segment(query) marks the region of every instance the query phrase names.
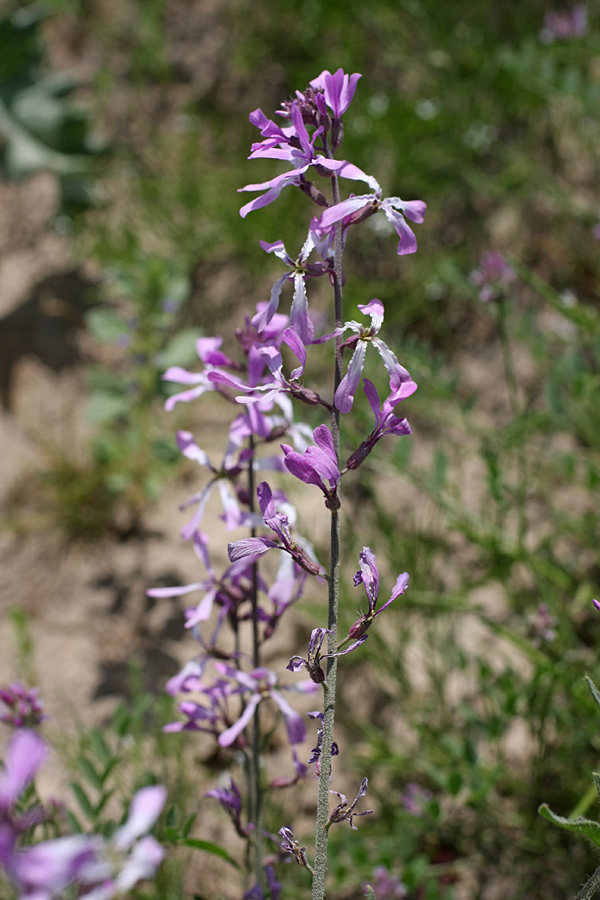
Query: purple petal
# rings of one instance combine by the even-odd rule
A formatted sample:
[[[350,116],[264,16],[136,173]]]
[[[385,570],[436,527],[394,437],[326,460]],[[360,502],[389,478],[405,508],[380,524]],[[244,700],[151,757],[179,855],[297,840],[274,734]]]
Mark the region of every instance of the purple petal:
[[[359,340],[357,344],[349,364],[347,372],[337,389],[335,395],[335,404],[338,410],[343,413],[349,413],[352,408],[355,394],[359,384],[364,364],[366,349],[366,343]]]
[[[115,847],[119,850],[126,850],[140,837],[148,832],[156,821],[166,801],[167,794],[165,786],[158,785],[143,788],[137,791],[131,802],[129,815],[125,825],[118,829],[114,837]]]
[[[227,550],[229,559],[232,563],[243,558],[261,555],[269,549],[280,547],[277,542],[261,537],[244,539],[228,544]]]
[[[242,714],[237,722],[223,732],[218,738],[218,742],[221,747],[227,747],[232,744],[250,722],[253,716],[255,710],[261,699],[261,695],[256,693],[249,698]]]

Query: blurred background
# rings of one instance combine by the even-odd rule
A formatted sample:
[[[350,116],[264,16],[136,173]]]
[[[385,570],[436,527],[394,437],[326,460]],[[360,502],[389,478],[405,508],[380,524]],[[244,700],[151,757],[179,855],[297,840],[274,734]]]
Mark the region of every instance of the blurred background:
[[[599,715],[582,676],[600,677],[597,660],[600,619],[590,600],[600,594],[598,498],[600,479],[599,157],[600,49],[597,7],[569,5],[377,0],[45,0],[29,4],[3,0],[0,15],[0,555],[3,571],[0,678],[39,684],[59,732],[89,744],[86,730],[110,720],[117,745],[131,730],[149,743],[148,758],[167,768],[173,752],[159,733],[166,716],[164,683],[194,651],[183,631],[182,603],[147,599],[148,586],[200,580],[198,568],[179,538],[179,503],[200,485],[203,474],[181,461],[173,438],[177,427],[196,431],[202,446],[219,454],[228,415],[207,401],[164,413],[167,388],[160,376],[169,365],[196,366],[195,338],[220,333],[230,343],[235,328],[268,294],[280,268],[257,244],[282,238],[292,254],[302,245],[311,213],[306,197],[286,191],[278,202],[241,220],[238,187],[274,176],[272,164],[246,160],[255,134],[247,115],[260,105],[267,116],[324,69],[363,73],[347,121],[342,155],[378,178],[387,196],[424,200],[429,205],[415,256],[397,258],[395,237],[376,216],[348,238],[344,316],[376,295],[386,304],[386,338],[420,387],[405,408],[414,436],[379,447],[348,492],[344,538],[349,551],[343,601],[347,626],[355,619],[358,600],[350,578],[363,543],[373,547],[390,590],[399,571],[409,570],[412,587],[359,659],[348,658],[341,687],[340,726],[350,787],[367,773],[376,816],[360,821],[360,834],[332,830],[332,897],[359,897],[367,880],[385,897],[542,898],[572,893],[595,865],[590,851],[537,816],[544,800],[557,812],[594,815]],[[239,896],[239,889],[204,860],[171,864],[155,896]],[[304,810],[308,843],[312,797],[287,792],[271,827]],[[282,660],[312,628],[316,598],[278,645]],[[199,803],[182,766],[168,775],[185,811]],[[359,403],[345,439],[353,448],[371,428],[369,409]],[[189,750],[211,780],[229,764],[190,745]],[[289,897],[305,895],[295,871],[284,883]]]

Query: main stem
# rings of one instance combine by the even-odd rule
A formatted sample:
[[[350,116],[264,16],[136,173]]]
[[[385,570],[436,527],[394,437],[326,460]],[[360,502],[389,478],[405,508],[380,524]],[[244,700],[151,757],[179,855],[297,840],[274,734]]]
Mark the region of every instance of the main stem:
[[[249,793],[251,800],[250,821],[254,822],[254,872],[257,884],[263,889],[265,888],[265,875],[263,863],[262,802],[262,789],[260,773],[260,703],[254,711],[252,734],[252,744]],[[260,665],[260,644],[258,612],[258,567],[256,561],[252,567],[252,631],[253,665],[257,669]],[[248,474],[249,506],[250,512],[254,513],[255,503],[255,484],[254,471],[255,449],[253,435],[250,435],[250,447],[251,451]],[[251,535],[255,537],[255,530],[254,525],[251,530]]]
[[[334,727],[336,694],[337,657],[331,655],[336,653],[339,594],[340,545],[340,527],[338,510],[332,510],[330,528],[330,569],[329,578],[328,647],[327,674],[324,696],[323,740],[321,752],[317,812],[314,869],[312,888],[312,900],[323,900],[325,893],[325,880],[327,865],[327,853],[329,809],[329,787],[331,768],[331,751]],[[342,257],[343,251],[341,222],[335,225],[334,262],[334,317],[336,329],[342,327]],[[331,412],[331,432],[339,466],[340,448],[340,414],[333,404]],[[342,379],[342,336],[335,337],[334,393]],[[340,202],[338,181],[335,175],[332,180],[334,204]],[[331,152],[326,144],[327,156],[331,158]]]

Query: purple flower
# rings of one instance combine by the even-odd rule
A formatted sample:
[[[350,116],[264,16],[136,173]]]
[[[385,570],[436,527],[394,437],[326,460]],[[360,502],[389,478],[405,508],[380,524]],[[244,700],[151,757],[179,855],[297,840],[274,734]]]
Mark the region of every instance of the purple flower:
[[[398,255],[413,254],[417,249],[417,242],[413,232],[406,222],[405,216],[415,223],[422,223],[427,206],[420,200],[404,201],[397,197],[382,199],[382,190],[375,179],[371,179],[370,185],[375,191],[371,194],[353,196],[329,208],[323,212],[317,225],[318,234],[330,231],[336,222],[342,221],[347,226],[360,222],[381,210],[397,232],[399,239],[397,251]]]
[[[332,633],[330,629],[316,628],[312,631],[308,649],[307,659],[297,656],[292,657],[285,668],[292,672],[299,672],[303,667],[306,668],[310,676],[311,680],[317,684],[322,684],[325,680],[325,674],[321,665],[321,658],[320,651],[325,635]]]
[[[600,601],[593,599],[593,601],[592,601],[596,608],[600,611]]]
[[[365,896],[369,896],[369,887],[373,890],[377,900],[395,900],[406,897],[408,892],[407,888],[400,878],[392,875],[385,865],[381,865],[374,868],[372,874],[372,881],[367,884],[363,885]]]
[[[528,614],[527,621],[533,642],[536,646],[540,646],[545,643],[554,641],[556,636],[556,626],[558,623],[557,617],[551,615],[547,604],[539,603],[536,613]]]
[[[378,442],[385,435],[392,434],[398,436],[404,436],[412,433],[406,418],[398,418],[394,412],[395,408],[402,400],[416,392],[417,386],[407,373],[407,377],[399,383],[397,390],[392,392],[386,399],[381,410],[378,392],[372,382],[367,379],[363,379],[363,388],[375,417],[375,427],[369,435],[347,460],[347,467],[352,470],[358,468]]]
[[[252,830],[252,826],[245,827],[241,822],[242,802],[241,795],[236,783],[233,778],[230,778],[230,789],[219,787],[206,792],[203,796],[212,798],[217,800],[231,819],[239,836],[247,839]]]
[[[331,510],[339,509],[340,503],[337,493],[337,489],[341,475],[331,433],[326,425],[320,425],[314,430],[313,435],[316,444],[308,447],[303,454],[296,452],[289,445],[281,444],[284,455],[284,464],[287,469],[304,483],[317,485],[324,494],[326,507]]]
[[[406,385],[411,381],[410,376],[406,369],[400,365],[393,351],[377,336],[383,323],[384,309],[382,302],[378,299],[374,299],[365,305],[357,305],[360,310],[371,318],[371,323],[368,327],[352,320],[344,324],[342,331],[351,330],[358,336],[349,339],[347,344],[355,348],[346,373],[336,391],[335,396],[335,405],[343,413],[348,413],[352,408],[356,391],[358,387],[364,366],[367,345],[373,345],[378,351],[388,372],[390,380],[390,389],[394,392],[401,389],[401,385]]]
[[[340,798],[340,802],[330,815],[327,825],[328,829],[333,824],[340,823],[348,819],[351,828],[357,831],[357,827],[353,823],[354,817],[371,814],[374,810],[368,810],[358,813],[354,812],[355,807],[360,799],[366,794],[368,785],[368,780],[365,776],[362,781],[360,788],[353,802],[349,805],[345,795],[336,791],[329,791],[329,793],[335,794]]]
[[[3,862],[12,879],[18,886],[20,900],[53,900],[64,895],[64,891],[74,882],[81,882],[89,866],[94,865],[102,846],[101,839],[94,835],[73,835],[45,841],[23,849],[17,849],[7,859],[3,854],[0,846],[0,862]]]
[[[39,688],[26,689],[20,682],[14,682],[5,689],[0,689],[0,721],[11,725],[16,728],[31,727],[39,724],[48,717],[43,715],[44,702],[38,698]]]
[[[357,587],[362,582],[366,590],[369,606],[368,612],[362,615],[349,629],[348,637],[353,640],[366,636],[366,632],[376,617],[382,612],[399,596],[404,593],[408,585],[409,579],[408,572],[399,575],[389,600],[376,611],[375,608],[377,603],[379,591],[379,574],[374,555],[368,546],[363,548],[359,555],[360,567],[354,577],[354,583]]]
[[[47,754],[47,747],[45,743],[35,732],[27,730],[21,730],[15,733],[9,744],[5,760],[4,772],[0,771],[0,815],[16,802],[23,791],[31,782]]]
[[[265,523],[276,535],[277,540],[264,537],[251,537],[228,544],[228,553],[230,561],[234,562],[248,556],[254,556],[262,554],[273,548],[280,549],[290,554],[297,564],[309,574],[325,576],[325,572],[320,566],[298,542],[292,539],[290,529],[288,516],[276,510],[272,492],[267,482],[261,482],[257,488],[257,495],[261,512]]]
[[[105,844],[104,850],[97,859],[87,865],[79,877],[86,885],[90,885],[91,889],[80,895],[83,900],[111,900],[114,896],[128,893],[141,880],[153,877],[164,857],[164,850],[153,837],[147,834],[158,818],[166,800],[166,789],[161,785],[142,788],[132,798],[128,819]]]
[[[418,784],[412,782],[407,784],[400,798],[401,803],[405,810],[411,815],[418,818],[423,816],[424,809],[432,798],[431,792]]]
[[[292,169],[265,182],[247,185],[237,191],[266,191],[261,196],[244,205],[240,210],[240,214],[243,218],[251,211],[264,207],[277,199],[283,188],[289,185],[300,185],[305,183],[304,174],[311,167],[315,167],[319,174],[331,177],[335,173],[342,176],[372,184],[374,180],[357,167],[345,161],[329,159],[315,149],[314,142],[323,132],[323,126],[316,129],[311,138],[304,123],[299,101],[295,100],[290,105],[289,113],[292,124],[292,130],[281,131],[281,139],[277,140],[278,135],[269,138],[253,148],[250,159],[261,158],[277,159],[291,163]],[[274,131],[260,118],[263,129],[269,127],[270,132]]]
[[[565,40],[584,37],[587,32],[587,12],[585,6],[581,4],[575,4],[571,10],[562,12],[550,11],[545,14],[543,27],[540,33],[540,37],[543,42],[548,44],[558,40]]]
[[[301,716],[293,709],[280,690],[276,689],[277,677],[274,672],[263,667],[257,668],[248,673],[244,673],[223,663],[215,662],[213,667],[237,683],[236,693],[249,694],[245,701],[244,709],[239,719],[219,736],[218,742],[221,747],[231,746],[252,720],[256,707],[266,697],[270,697],[279,708],[284,718],[290,744],[302,743],[305,737],[306,730]],[[306,693],[312,693],[318,689],[312,682],[307,681],[284,689]]]
[[[192,373],[178,366],[172,366],[163,374],[162,379],[191,387],[184,391],[170,396],[165,403],[165,409],[170,412],[177,402],[189,402],[199,397],[207,391],[214,391],[216,386],[208,380],[208,373],[218,366],[230,366],[237,367],[235,363],[219,350],[223,340],[221,337],[199,338],[196,343],[196,350],[199,358],[205,365],[205,369],[199,373]]]
[[[209,574],[203,581],[181,586],[153,588],[146,591],[148,596],[159,598],[167,598],[185,595],[200,590],[205,594],[196,607],[187,609],[185,627],[193,628],[210,618],[215,602],[219,604],[225,613],[245,600],[251,600],[253,559],[249,558],[237,562],[227,568],[221,577],[217,577],[211,565],[208,555],[208,535],[198,530],[191,536],[196,554],[205,564]],[[212,640],[213,644],[223,618],[222,614]],[[259,587],[265,587],[261,581]],[[243,583],[246,578],[247,584]]]
[[[261,241],[260,245],[267,253],[273,253],[292,269],[291,273],[286,273],[278,279],[272,289],[269,304],[251,320],[257,329],[262,330],[271,319],[277,310],[282,288],[286,280],[294,281],[294,294],[290,314],[290,323],[305,344],[311,343],[314,338],[314,326],[308,315],[308,304],[305,281],[307,277],[318,277],[332,272],[332,265],[323,262],[308,264],[307,259],[320,240],[317,235],[311,228],[297,260],[293,260],[287,252],[281,239],[271,244]]]
[[[504,257],[497,251],[490,251],[481,255],[480,268],[472,272],[470,276],[471,283],[480,288],[479,298],[485,302],[505,293],[505,288],[516,280],[516,274]]]
[[[328,70],[324,70],[319,76],[311,81],[310,85],[314,88],[323,91],[327,104],[336,118],[340,118],[347,110],[354,96],[358,80],[363,76],[357,73],[351,75],[345,74],[341,67],[332,75]]]

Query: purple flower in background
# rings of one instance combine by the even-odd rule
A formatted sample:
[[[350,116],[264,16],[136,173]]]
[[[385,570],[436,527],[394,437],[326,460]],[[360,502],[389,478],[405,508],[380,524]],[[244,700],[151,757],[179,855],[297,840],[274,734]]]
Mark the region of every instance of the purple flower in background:
[[[365,305],[357,305],[363,313],[371,318],[371,324],[367,326],[353,320],[344,324],[342,332],[351,329],[357,336],[349,339],[346,344],[355,348],[346,373],[335,392],[335,405],[343,414],[351,411],[364,366],[367,345],[373,345],[379,352],[390,378],[390,390],[395,391],[401,389],[401,385],[406,384],[410,381],[410,376],[406,369],[400,365],[393,351],[377,336],[383,323],[384,309],[382,302],[378,299],[374,299]]]
[[[550,614],[547,603],[540,603],[535,613],[530,613],[527,618],[527,622],[529,630],[533,643],[538,647],[545,643],[554,641],[556,637],[556,626],[559,620],[554,616]]]
[[[271,670],[263,667],[257,668],[247,674],[220,662],[213,662],[215,669],[236,682],[238,687],[232,693],[250,695],[246,698],[244,709],[239,719],[219,736],[218,743],[223,747],[231,746],[251,721],[258,704],[268,696],[277,704],[284,718],[290,744],[302,743],[305,737],[306,731],[302,717],[291,706],[276,686],[278,676]],[[312,682],[306,681],[283,689],[290,691],[298,691],[304,693],[312,693],[318,689]]]
[[[480,261],[480,268],[472,272],[470,276],[471,283],[480,288],[479,296],[482,301],[487,302],[497,296],[504,294],[506,288],[516,280],[516,274],[510,265],[498,251],[490,251],[483,254]]]
[[[406,371],[406,375],[398,384],[397,389],[388,395],[381,408],[378,392],[370,379],[363,378],[363,388],[375,417],[375,427],[369,435],[347,460],[347,468],[351,469],[357,469],[382,437],[389,434],[403,436],[411,434],[411,430],[406,418],[398,418],[394,412],[397,405],[404,399],[412,395],[418,387]]]
[[[379,592],[379,574],[374,555],[368,546],[363,548],[359,555],[360,567],[354,577],[354,583],[357,587],[362,582],[367,594],[369,606],[368,612],[362,615],[349,629],[349,638],[354,639],[366,636],[366,632],[376,617],[388,607],[398,596],[402,595],[408,586],[409,579],[408,572],[399,575],[389,600],[375,611]]]
[[[362,221],[381,210],[397,232],[399,239],[397,251],[398,255],[408,255],[417,251],[417,243],[414,233],[407,223],[405,216],[412,221],[419,224],[423,222],[427,204],[420,200],[404,201],[397,197],[382,199],[382,189],[375,179],[371,179],[371,186],[375,190],[372,194],[353,196],[329,208],[323,212],[317,224],[317,233],[322,234],[331,230],[336,222],[342,221],[346,227]]]
[[[592,601],[595,607],[600,611],[600,601],[593,599],[593,601]]]
[[[47,747],[45,743],[34,731],[22,730],[15,733],[9,744],[5,760],[4,771],[0,771],[0,816],[16,802],[23,791],[31,782],[47,754]]]
[[[281,445],[284,455],[284,465],[289,471],[304,483],[318,486],[322,491],[325,497],[325,504],[328,509],[335,510],[340,506],[337,489],[341,475],[331,433],[326,425],[320,425],[314,430],[313,435],[316,445],[309,446],[302,455],[285,444]]]
[[[372,880],[363,886],[365,896],[369,895],[369,886],[374,892],[377,900],[397,900],[397,898],[405,898],[408,893],[407,887],[400,878],[392,875],[385,865],[381,865],[374,868],[372,874]]]
[[[73,835],[45,841],[23,849],[16,849],[8,857],[2,852],[7,848],[0,846],[0,858],[19,890],[19,900],[53,900],[64,896],[64,891],[75,882],[81,882],[89,866],[94,864],[102,848],[101,838],[95,835]],[[79,893],[79,897],[90,896]]]
[[[39,692],[38,688],[27,689],[19,682],[14,682],[4,689],[0,689],[0,721],[10,725],[16,728],[31,727],[39,724],[47,718],[43,713],[44,703],[38,697]]]
[[[405,810],[411,815],[418,818],[423,816],[424,809],[431,800],[433,796],[429,790],[422,787],[416,783],[412,782],[407,784],[400,797],[400,801]]]
[[[368,780],[365,776],[362,781],[360,788],[353,802],[349,805],[345,795],[336,791],[330,791],[330,793],[335,794],[340,798],[340,802],[330,815],[327,827],[348,820],[351,828],[357,831],[357,827],[353,823],[354,817],[368,815],[374,811],[370,809],[359,813],[354,812],[355,807],[360,799],[366,794],[368,785]]]
[[[540,39],[545,43],[549,44],[557,40],[565,40],[584,37],[587,32],[587,12],[585,6],[581,4],[576,4],[570,10],[562,12],[550,11],[545,14],[543,27],[540,33]]]
[[[106,843],[99,857],[86,865],[79,877],[90,889],[80,895],[83,900],[110,900],[117,895],[128,893],[140,880],[152,878],[155,874],[164,857],[164,851],[155,838],[148,834],[158,818],[166,800],[167,793],[163,786],[158,785],[141,788],[132,798],[128,819]]]

